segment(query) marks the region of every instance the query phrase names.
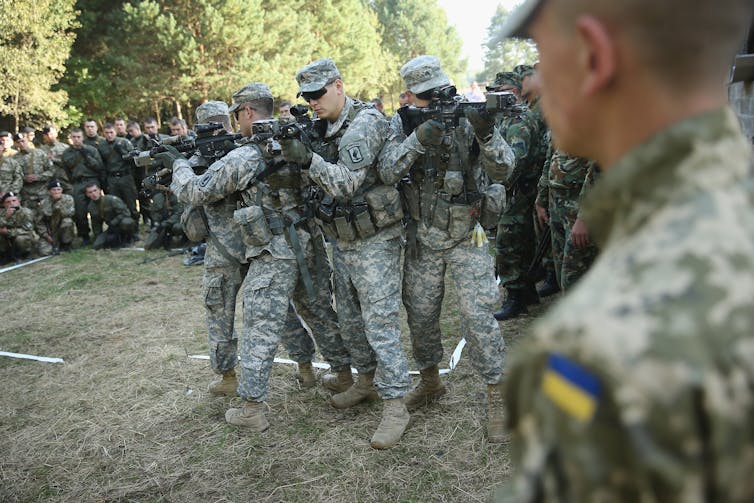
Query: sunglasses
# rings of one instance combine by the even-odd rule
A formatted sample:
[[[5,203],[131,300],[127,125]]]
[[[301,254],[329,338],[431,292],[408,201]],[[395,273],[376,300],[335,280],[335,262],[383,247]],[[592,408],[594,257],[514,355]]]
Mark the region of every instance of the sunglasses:
[[[327,93],[327,87],[323,87],[323,88],[316,91],[308,92],[301,92],[301,96],[306,102],[310,102],[312,100],[318,100]]]

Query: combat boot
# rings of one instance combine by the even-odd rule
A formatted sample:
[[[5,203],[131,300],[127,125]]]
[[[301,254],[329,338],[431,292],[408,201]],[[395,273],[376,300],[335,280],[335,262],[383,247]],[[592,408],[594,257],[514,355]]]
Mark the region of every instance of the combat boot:
[[[323,376],[322,383],[325,388],[335,393],[342,393],[351,387],[354,382],[350,368],[344,369],[346,370],[339,371],[334,374],[327,374]]]
[[[499,310],[493,313],[494,318],[499,321],[507,320],[512,318],[521,314],[526,314],[528,311],[522,297],[522,290],[510,288],[507,291],[507,296],[505,301]]]
[[[371,401],[379,398],[373,386],[374,371],[370,373],[360,373],[356,382],[345,391],[334,395],[330,399],[330,404],[337,409],[345,409],[353,406],[365,400]]]
[[[391,448],[397,445],[405,430],[410,420],[410,415],[405,405],[403,397],[383,400],[383,412],[381,421],[371,440],[371,446],[376,449],[386,449]]]
[[[269,423],[265,416],[265,404],[261,402],[247,401],[242,408],[232,408],[226,411],[225,417],[227,423],[237,426],[250,428],[259,432],[262,432],[268,429]]]
[[[417,386],[412,389],[405,397],[405,405],[410,412],[427,405],[437,400],[446,393],[446,388],[440,379],[438,365],[434,365],[420,371],[421,379]]]
[[[560,291],[560,287],[557,282],[556,278],[555,273],[551,271],[547,275],[544,280],[542,287],[537,290],[537,293],[540,298],[544,298],[555,294]]]
[[[298,371],[296,377],[302,388],[313,388],[316,384],[316,380],[311,362],[302,362],[298,364]]]
[[[504,413],[503,385],[502,380],[497,384],[487,385],[487,438],[489,443],[503,443],[506,439],[504,417]]]
[[[521,299],[525,305],[525,306],[536,305],[540,304],[540,298],[534,283],[528,283],[521,291]]]
[[[236,376],[235,369],[230,370],[225,372],[221,375],[215,377],[210,383],[208,387],[209,393],[215,396],[237,396],[238,381]]]

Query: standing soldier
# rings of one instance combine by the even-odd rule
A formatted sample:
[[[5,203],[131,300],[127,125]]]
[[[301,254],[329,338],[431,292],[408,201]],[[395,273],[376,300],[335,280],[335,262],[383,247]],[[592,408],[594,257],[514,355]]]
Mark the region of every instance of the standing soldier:
[[[73,189],[69,179],[68,175],[62,165],[62,155],[65,150],[69,148],[69,145],[58,141],[58,132],[56,127],[51,125],[45,125],[42,130],[42,140],[39,148],[46,153],[53,164],[55,169],[54,178],[62,185],[64,194],[71,194]]]
[[[133,150],[133,146],[128,140],[116,136],[116,131],[112,124],[108,123],[103,127],[104,141],[100,142],[99,151],[103,161],[107,177],[106,188],[106,193],[119,197],[127,206],[134,220],[138,221],[139,216],[136,206],[137,192],[132,173],[133,162],[122,157]]]
[[[11,157],[17,154],[17,151],[13,147],[13,138],[12,134],[6,131],[0,131],[0,141],[3,145],[4,149],[2,153],[2,157]]]
[[[89,234],[90,230],[87,212],[89,200],[86,195],[85,189],[88,184],[100,182],[105,176],[104,169],[100,155],[96,148],[84,144],[83,132],[79,127],[70,131],[69,137],[71,142],[71,147],[64,152],[62,158],[62,165],[69,174],[73,185],[73,195],[75,203],[75,219],[78,237],[82,239],[84,245],[88,245],[90,241]]]
[[[58,180],[53,180],[48,183],[48,196],[42,199],[37,210],[36,221],[36,230],[40,237],[40,250],[43,255],[58,254],[61,250],[65,251],[70,249],[74,234],[75,201],[72,196],[64,194],[62,185]]]
[[[728,79],[732,60],[754,15],[754,2],[746,0],[527,0],[510,18],[502,33],[533,36],[539,51],[543,104],[555,145],[570,154],[594,160],[604,172],[580,209],[600,252],[590,270],[566,296],[538,322],[510,356],[505,388],[517,475],[501,500],[521,502],[754,502],[754,335],[754,195],[752,147],[728,103]]]
[[[99,149],[100,144],[105,141],[103,137],[99,136],[98,131],[98,126],[95,120],[89,117],[84,123],[84,130],[85,134],[84,143],[97,149]]]
[[[333,252],[335,292],[341,331],[359,374],[358,381],[346,390],[333,396],[330,401],[336,408],[348,408],[374,395],[375,386],[384,403],[381,423],[370,441],[373,448],[390,448],[398,443],[409,422],[409,415],[403,398],[409,390],[410,380],[407,361],[400,344],[400,236],[402,232],[400,197],[395,187],[385,185],[379,180],[378,159],[390,127],[385,118],[370,105],[352,99],[346,95],[341,76],[332,59],[320,59],[300,69],[296,74],[300,94],[324,123],[323,136],[313,145],[314,153],[300,140],[286,140],[280,143],[286,160],[309,168],[309,178],[323,189],[326,195],[317,211],[326,237],[336,240]]]
[[[4,155],[6,151],[5,143],[0,141],[0,196],[7,192],[20,193],[23,186],[23,171],[21,166],[16,161],[13,156],[8,156]]]
[[[35,211],[41,199],[47,196],[46,184],[54,177],[54,167],[51,161],[44,151],[35,148],[25,136],[20,133],[16,135],[15,142],[19,153],[13,158],[22,168],[24,176],[24,183],[21,192],[21,200],[25,207],[27,207]]]
[[[388,152],[381,167],[382,181],[391,184],[399,182],[410,220],[408,227],[409,244],[404,258],[403,293],[414,356],[420,368],[421,381],[406,397],[407,408],[412,410],[434,401],[446,392],[440,379],[438,365],[443,356],[440,318],[447,272],[454,285],[460,304],[461,318],[473,365],[487,386],[488,408],[488,441],[496,443],[504,441],[501,392],[504,356],[504,343],[498,324],[490,315],[500,297],[493,273],[493,263],[485,240],[475,241],[475,233],[482,232],[477,216],[489,184],[488,179],[497,183],[504,181],[515,161],[514,154],[493,124],[478,113],[469,113],[469,121],[461,119],[457,128],[445,131],[439,121],[427,121],[412,131],[399,113],[392,118],[391,132],[396,138],[385,146]],[[399,70],[415,107],[427,108],[440,89],[451,84],[435,56],[417,56]],[[442,159],[458,159],[457,166]]]

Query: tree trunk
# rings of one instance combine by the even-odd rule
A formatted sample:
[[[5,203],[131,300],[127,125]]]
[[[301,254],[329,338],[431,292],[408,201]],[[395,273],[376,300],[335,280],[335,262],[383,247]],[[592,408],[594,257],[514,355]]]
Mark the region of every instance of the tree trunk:
[[[174,103],[175,103],[176,113],[176,117],[179,119],[183,119],[182,114],[182,108],[179,100],[177,98]]]

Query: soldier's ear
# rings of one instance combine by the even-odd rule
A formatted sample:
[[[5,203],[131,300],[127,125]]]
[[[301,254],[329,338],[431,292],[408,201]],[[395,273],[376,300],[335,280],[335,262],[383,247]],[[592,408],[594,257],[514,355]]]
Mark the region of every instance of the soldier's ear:
[[[617,66],[617,48],[614,40],[607,28],[599,19],[591,16],[581,16],[576,23],[576,27],[580,44],[580,53],[578,57],[579,70],[583,77],[581,91],[585,97],[596,95],[607,87],[616,76]]]

